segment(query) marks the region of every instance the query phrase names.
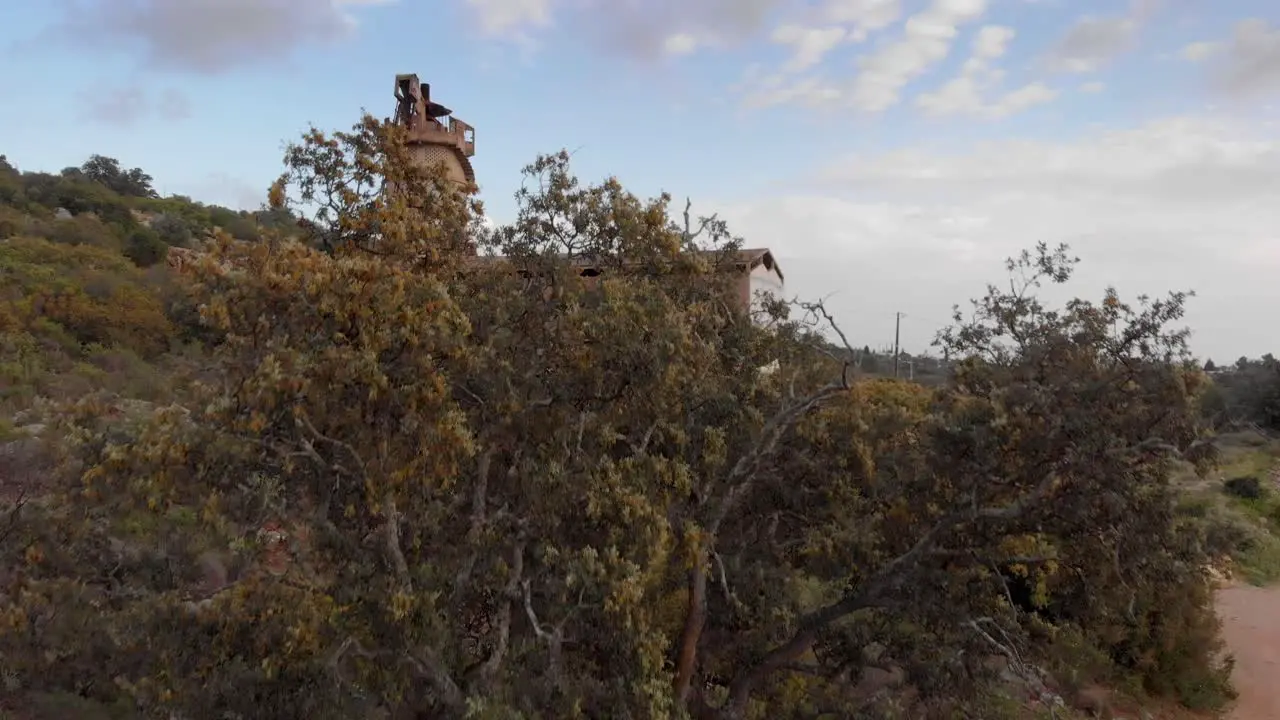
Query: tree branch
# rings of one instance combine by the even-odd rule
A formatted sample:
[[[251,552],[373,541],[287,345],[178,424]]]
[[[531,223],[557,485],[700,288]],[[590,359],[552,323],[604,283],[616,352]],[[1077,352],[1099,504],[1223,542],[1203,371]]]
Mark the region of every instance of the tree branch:
[[[503,601],[497,615],[493,651],[475,671],[474,679],[479,682],[488,683],[496,673],[504,660],[510,644],[510,634],[512,619],[512,605],[520,599],[520,589],[523,582],[525,543],[520,540],[512,550],[512,561],[507,582],[503,592]]]
[[[384,541],[395,573],[398,580],[407,591],[412,592],[413,585],[407,561],[401,545],[399,528],[400,518],[395,499],[391,492],[386,492],[383,502],[385,518],[384,525]]]
[[[583,597],[586,588],[580,589],[577,603],[567,611],[560,621],[549,628],[542,623],[533,607],[531,585],[530,581],[526,579],[522,583],[523,602],[526,615],[536,636],[547,644],[549,655],[548,675],[553,685],[558,688],[562,683],[561,670],[565,627],[575,614],[584,606]]]
[[[999,507],[973,507],[962,501],[958,504],[963,508],[944,515],[905,552],[893,559],[873,575],[854,592],[801,618],[798,629],[786,643],[765,654],[759,662],[737,676],[731,683],[723,714],[730,718],[744,718],[752,691],[757,683],[787,663],[793,662],[813,645],[821,631],[834,622],[859,610],[877,606],[911,580],[921,560],[931,553],[945,536],[961,524],[978,519],[1005,521],[1016,519],[1049,495],[1056,486],[1058,475],[1051,470],[1029,493],[1010,505]]]

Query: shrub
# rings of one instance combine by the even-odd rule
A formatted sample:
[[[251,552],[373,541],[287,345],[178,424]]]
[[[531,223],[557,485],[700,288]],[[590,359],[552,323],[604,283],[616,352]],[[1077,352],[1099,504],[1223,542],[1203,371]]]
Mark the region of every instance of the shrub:
[[[187,247],[193,238],[193,234],[190,225],[183,219],[175,215],[161,214],[152,219],[150,223],[150,228],[159,238],[164,243],[170,246],[181,247]]]
[[[1225,481],[1223,485],[1224,492],[1234,497],[1249,500],[1256,500],[1261,499],[1265,491],[1259,479],[1254,476],[1238,476]]]
[[[124,254],[139,267],[149,267],[158,263],[165,259],[169,247],[155,231],[147,227],[139,227],[131,233],[125,247]]]

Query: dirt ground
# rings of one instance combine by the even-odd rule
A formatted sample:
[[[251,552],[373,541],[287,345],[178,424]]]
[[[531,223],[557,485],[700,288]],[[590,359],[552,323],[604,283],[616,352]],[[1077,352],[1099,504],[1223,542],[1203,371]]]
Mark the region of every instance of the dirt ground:
[[[1280,720],[1280,586],[1264,588],[1242,585],[1220,589],[1217,604],[1223,623],[1223,636],[1236,661],[1233,677],[1239,697],[1226,716],[1226,720]]]

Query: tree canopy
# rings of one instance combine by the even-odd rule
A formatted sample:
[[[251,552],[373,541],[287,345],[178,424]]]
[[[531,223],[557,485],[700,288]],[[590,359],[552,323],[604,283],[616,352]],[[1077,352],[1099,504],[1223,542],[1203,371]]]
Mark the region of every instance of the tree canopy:
[[[937,387],[862,376],[835,319],[819,304],[771,302],[767,327],[727,302],[729,259],[741,243],[720,219],[671,211],[670,197],[638,198],[614,180],[582,184],[561,152],[530,164],[514,222],[487,232],[471,199],[409,159],[396,129],[368,117],[347,133],[310,132],[286,153],[287,170],[270,192],[271,210],[306,219],[292,235],[267,227],[253,243],[219,232],[184,284],[181,323],[197,327],[207,358],[175,384],[168,403],[130,414],[94,394],[68,405],[59,417],[60,461],[54,494],[16,510],[0,534],[0,652],[15,683],[122,703],[148,717],[757,718],[996,716],[981,707],[999,674],[991,657],[1031,686],[1056,688],[1069,681],[1038,676],[1073,641],[1100,659],[1098,674],[1136,678],[1155,694],[1226,693],[1204,565],[1210,550],[1200,529],[1174,512],[1173,463],[1211,463],[1198,409],[1208,378],[1187,353],[1182,293],[1127,303],[1116,293],[1051,309],[1035,298],[1041,282],[1067,283],[1076,261],[1062,248],[1037,247],[1010,261],[1011,284],[992,285],[937,341],[954,366]],[[607,271],[588,282],[572,260],[585,255]]]

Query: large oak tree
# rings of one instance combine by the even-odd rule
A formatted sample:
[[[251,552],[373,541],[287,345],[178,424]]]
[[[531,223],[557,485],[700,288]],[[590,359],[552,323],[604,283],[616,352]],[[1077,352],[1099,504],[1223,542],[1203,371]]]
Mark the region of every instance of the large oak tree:
[[[190,271],[190,293],[214,359],[170,406],[122,419],[93,397],[66,411],[69,437],[61,492],[17,513],[2,542],[9,574],[0,597],[0,651],[18,683],[125,701],[148,716],[317,718],[374,716],[502,718],[827,717],[890,712],[865,681],[881,666],[902,673],[917,715],[973,695],[987,678],[976,657],[1007,652],[1024,670],[1053,629],[1075,628],[1123,665],[1155,679],[1191,668],[1209,678],[1214,647],[1199,537],[1172,513],[1171,463],[1207,460],[1194,407],[1204,376],[1187,361],[1180,294],[1128,306],[1116,296],[1047,309],[1033,295],[1041,280],[1066,282],[1075,260],[1043,246],[1010,263],[1011,290],[992,289],[938,339],[958,365],[940,389],[859,378],[845,339],[821,305],[770,303],[771,323],[754,323],[727,299],[737,241],[720,220],[670,213],[668,197],[640,200],[612,180],[584,186],[569,171],[567,154],[543,157],[528,168],[515,222],[489,232],[470,198],[406,158],[398,131],[368,118],[348,133],[311,133],[292,149],[271,201],[304,217],[301,238],[272,235],[253,245],[222,238]],[[581,257],[604,272],[589,282],[580,275]],[[1187,599],[1176,613],[1165,600],[1172,586]]]

